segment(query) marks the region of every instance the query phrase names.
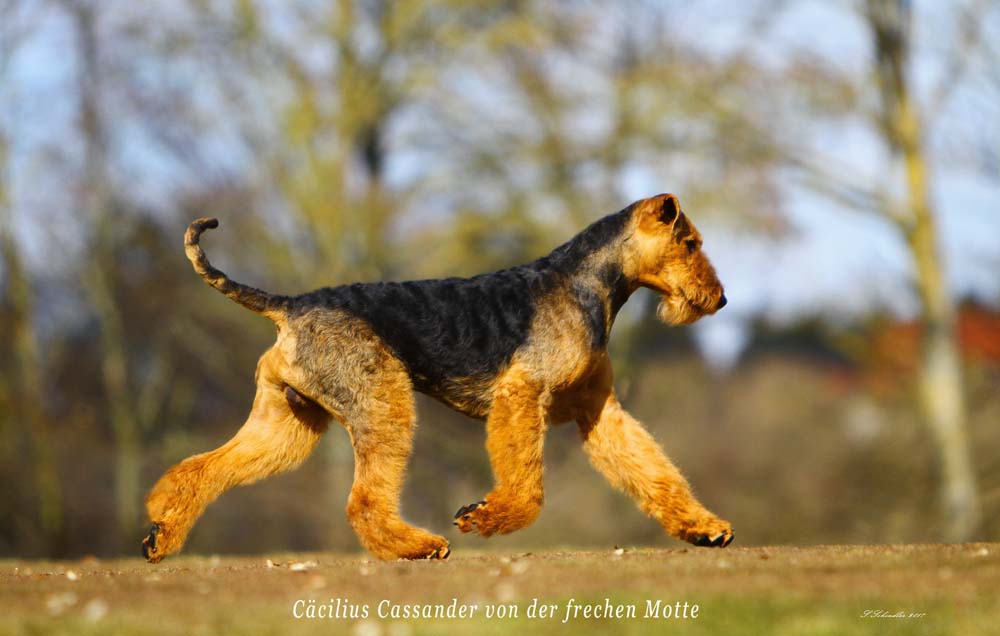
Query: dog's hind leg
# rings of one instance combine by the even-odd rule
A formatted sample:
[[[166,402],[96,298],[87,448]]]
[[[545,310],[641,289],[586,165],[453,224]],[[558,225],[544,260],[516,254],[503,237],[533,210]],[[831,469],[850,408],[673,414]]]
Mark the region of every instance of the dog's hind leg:
[[[700,546],[725,547],[733,540],[734,535],[731,525],[712,514],[694,497],[686,480],[646,429],[620,406],[613,392],[609,392],[602,405],[589,416],[580,418],[578,422],[585,451],[594,467],[605,476],[612,485],[630,495],[644,512],[658,521],[672,536]]]
[[[154,527],[143,542],[143,555],[151,562],[158,562],[168,555],[180,550],[191,528],[208,505],[228,489],[295,468],[303,462],[315,447],[327,427],[330,416],[325,410],[284,383],[282,379],[283,358],[276,347],[263,354],[258,366],[256,394],[251,412],[246,422],[231,440],[215,450],[187,458],[167,471],[154,486],[147,497],[146,508]]]

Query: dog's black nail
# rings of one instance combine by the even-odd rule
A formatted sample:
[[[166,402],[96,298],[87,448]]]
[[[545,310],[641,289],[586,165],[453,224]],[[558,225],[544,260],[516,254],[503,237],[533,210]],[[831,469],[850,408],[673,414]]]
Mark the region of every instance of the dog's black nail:
[[[455,513],[454,518],[462,517],[467,518],[468,513],[470,513],[481,505],[485,505],[486,501],[482,501],[470,504],[462,507]]]
[[[156,538],[160,530],[160,526],[157,524],[153,524],[147,536],[142,543],[142,554],[144,558],[148,559],[151,553],[155,553],[156,549]]]

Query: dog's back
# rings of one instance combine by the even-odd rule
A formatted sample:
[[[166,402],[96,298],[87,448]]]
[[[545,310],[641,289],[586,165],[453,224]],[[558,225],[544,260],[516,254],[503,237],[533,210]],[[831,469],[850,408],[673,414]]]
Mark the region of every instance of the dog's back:
[[[469,278],[452,278],[399,282],[359,283],[317,290],[291,299],[289,316],[318,307],[343,310],[367,323],[407,367],[416,389],[454,406],[459,400],[449,394],[454,386],[466,385],[469,380],[494,378],[528,337],[538,299],[559,282],[559,273],[540,266],[536,263]]]

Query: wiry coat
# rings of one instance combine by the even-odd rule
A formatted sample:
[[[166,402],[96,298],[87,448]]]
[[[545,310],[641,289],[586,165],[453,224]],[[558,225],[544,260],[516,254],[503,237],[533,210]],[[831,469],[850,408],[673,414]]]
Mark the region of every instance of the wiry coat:
[[[249,419],[233,440],[217,450],[190,458],[170,469],[151,491],[146,506],[154,525],[142,551],[153,562],[178,549],[205,506],[230,487],[295,467],[309,454],[332,417],[348,428],[355,451],[355,481],[346,511],[362,543],[380,558],[446,557],[450,551],[446,539],[409,525],[399,517],[398,498],[411,445],[415,419],[412,391],[421,391],[462,412],[487,421],[487,446],[497,485],[482,501],[460,508],[455,526],[487,536],[523,528],[537,517],[542,501],[542,445],[548,424],[576,420],[592,463],[675,536],[700,545],[727,545],[733,538],[731,527],[704,509],[691,494],[686,482],[648,433],[616,403],[606,347],[614,318],[632,291],[644,285],[664,296],[658,314],[668,324],[688,323],[725,305],[722,287],[701,248],[701,239],[672,195],[658,195],[599,220],[547,256],[521,266],[475,277],[344,285],[293,296],[276,295],[236,283],[209,264],[198,242],[201,232],[218,224],[213,218],[193,222],[185,237],[187,256],[205,281],[237,302],[272,319],[278,327],[277,343],[262,357],[257,373],[258,395]]]

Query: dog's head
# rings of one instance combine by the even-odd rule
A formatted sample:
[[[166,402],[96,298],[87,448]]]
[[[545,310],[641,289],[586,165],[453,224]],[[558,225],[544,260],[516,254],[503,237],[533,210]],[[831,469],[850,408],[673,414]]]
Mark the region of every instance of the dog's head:
[[[723,287],[702,247],[702,236],[684,214],[676,197],[671,194],[662,194],[637,202],[633,207],[633,231],[629,239],[634,278],[639,285],[655,290],[663,297],[656,312],[659,318],[670,325],[689,324],[706,315],[714,314],[727,303]]]

